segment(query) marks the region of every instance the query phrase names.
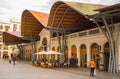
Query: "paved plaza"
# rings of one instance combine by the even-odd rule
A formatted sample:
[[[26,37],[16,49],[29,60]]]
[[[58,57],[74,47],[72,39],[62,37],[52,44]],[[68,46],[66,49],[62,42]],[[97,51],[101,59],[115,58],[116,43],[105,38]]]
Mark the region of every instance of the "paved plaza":
[[[15,66],[13,64],[9,64],[7,60],[0,60],[0,79],[120,79],[120,76],[118,75],[112,74],[105,72],[97,71],[97,76],[93,77],[90,77],[89,74],[89,69],[73,68],[56,68],[50,69],[44,68],[33,66],[29,63],[31,62],[18,61]]]

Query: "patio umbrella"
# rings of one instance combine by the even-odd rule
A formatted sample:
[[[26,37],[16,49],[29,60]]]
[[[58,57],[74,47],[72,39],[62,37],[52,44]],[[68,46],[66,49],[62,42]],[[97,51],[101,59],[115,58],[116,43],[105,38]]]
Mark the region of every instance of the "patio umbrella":
[[[62,55],[62,53],[56,52],[51,50],[49,51],[43,51],[35,53],[36,54],[44,54],[53,55],[51,54],[56,55]]]
[[[39,55],[43,54],[46,54],[46,51],[40,51],[42,52],[38,52],[34,54],[41,54]]]
[[[57,55],[61,55],[63,54],[55,51],[49,50],[51,51],[47,51],[47,54],[52,54]]]

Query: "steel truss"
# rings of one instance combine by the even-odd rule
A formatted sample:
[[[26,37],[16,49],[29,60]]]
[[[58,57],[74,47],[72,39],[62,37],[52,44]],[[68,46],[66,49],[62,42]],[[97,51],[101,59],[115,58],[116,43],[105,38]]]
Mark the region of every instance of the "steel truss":
[[[108,72],[114,73],[118,73],[119,68],[118,70],[119,65],[118,64],[119,61],[118,56],[119,56],[118,53],[119,55],[118,50],[118,43],[120,35],[120,24],[119,25],[118,29],[119,28],[118,30],[117,28],[117,33],[118,34],[114,35],[114,26],[115,28],[114,23],[116,23],[120,22],[120,9],[118,9],[116,10],[111,11],[95,14],[97,15],[90,16],[90,18],[89,19],[93,21],[102,31],[103,33],[106,37],[108,41],[110,47],[110,51],[109,62]],[[102,27],[100,24],[101,22],[104,27],[104,30]],[[112,28],[109,28],[110,27]]]

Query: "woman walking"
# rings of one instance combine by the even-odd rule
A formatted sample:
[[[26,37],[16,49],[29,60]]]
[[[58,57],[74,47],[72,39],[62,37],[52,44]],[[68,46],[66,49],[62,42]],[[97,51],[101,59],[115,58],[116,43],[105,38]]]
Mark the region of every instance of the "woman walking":
[[[90,68],[90,76],[94,76],[94,71],[96,67],[96,65],[93,59],[92,58],[89,64]]]
[[[13,65],[15,65],[16,61],[16,57],[13,57]]]

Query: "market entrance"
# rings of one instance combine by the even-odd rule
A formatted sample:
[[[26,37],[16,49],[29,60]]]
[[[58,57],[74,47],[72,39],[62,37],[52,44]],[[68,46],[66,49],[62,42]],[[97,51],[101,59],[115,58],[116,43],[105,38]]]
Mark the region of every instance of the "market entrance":
[[[75,58],[77,57],[77,49],[75,45],[73,45],[71,49],[71,56]]]
[[[91,45],[91,58],[94,59],[94,60],[96,64],[96,68],[99,68],[99,60],[100,56],[99,55],[98,44],[94,43]]]
[[[107,71],[108,71],[109,61],[109,46],[108,42],[107,42],[104,47],[104,70]]]
[[[80,66],[83,67],[87,67],[87,50],[85,45],[83,43],[80,47]]]
[[[43,38],[42,42],[43,50],[46,51],[47,51],[47,46],[48,48],[47,43],[47,39],[45,38]],[[49,55],[44,55],[42,56],[48,60],[49,59]]]

